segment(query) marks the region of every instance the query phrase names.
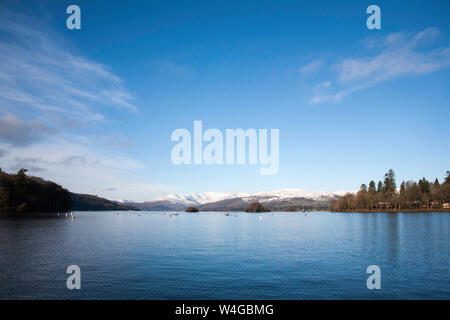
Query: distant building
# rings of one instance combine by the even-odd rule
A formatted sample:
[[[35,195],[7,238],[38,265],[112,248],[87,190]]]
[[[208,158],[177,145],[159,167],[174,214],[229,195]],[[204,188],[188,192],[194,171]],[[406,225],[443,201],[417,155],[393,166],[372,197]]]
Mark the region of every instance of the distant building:
[[[393,208],[392,207],[392,206],[390,202],[378,202],[378,208],[387,209]]]
[[[431,204],[431,208],[440,208],[440,203],[436,201],[432,201]]]
[[[445,208],[450,208],[450,203],[446,203],[442,206]]]

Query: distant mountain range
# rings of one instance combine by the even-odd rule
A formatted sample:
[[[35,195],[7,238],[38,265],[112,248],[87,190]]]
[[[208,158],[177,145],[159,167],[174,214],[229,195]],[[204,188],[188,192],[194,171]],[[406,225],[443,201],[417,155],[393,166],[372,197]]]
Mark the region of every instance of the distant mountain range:
[[[94,195],[70,193],[72,201],[70,209],[74,211],[116,211],[135,210],[139,209],[137,207],[132,205],[132,202],[126,201],[123,202],[113,201],[95,196]]]
[[[180,194],[174,194],[161,197],[154,200],[141,203],[135,203],[121,200],[122,203],[126,203],[142,210],[155,211],[184,211],[187,207],[192,206],[198,207],[202,211],[243,211],[251,202],[261,202],[266,208],[276,211],[295,211],[304,209],[317,210],[327,210],[331,200],[343,195],[348,192],[315,192],[296,189],[283,189],[274,191],[255,193],[256,194],[227,192],[224,193],[214,192]]]
[[[296,211],[304,209],[315,210],[328,210],[330,206],[330,201],[348,192],[314,192],[295,189],[285,189],[252,194],[231,192],[211,192],[167,195],[148,202],[137,203],[125,200],[110,200],[87,194],[79,194],[73,193],[53,182],[37,177],[27,176],[24,168],[16,174],[7,174],[0,169],[0,212],[62,212],[70,210],[78,211],[123,210],[173,211],[185,211],[187,207],[193,206],[202,211],[242,211],[253,202],[261,202],[264,207],[273,211]]]

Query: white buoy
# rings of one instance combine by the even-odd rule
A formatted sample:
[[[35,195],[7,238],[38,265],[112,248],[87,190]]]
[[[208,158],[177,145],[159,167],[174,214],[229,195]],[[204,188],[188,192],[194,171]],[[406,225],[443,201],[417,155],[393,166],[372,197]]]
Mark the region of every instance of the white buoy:
[[[259,216],[259,219],[262,220],[262,216]]]

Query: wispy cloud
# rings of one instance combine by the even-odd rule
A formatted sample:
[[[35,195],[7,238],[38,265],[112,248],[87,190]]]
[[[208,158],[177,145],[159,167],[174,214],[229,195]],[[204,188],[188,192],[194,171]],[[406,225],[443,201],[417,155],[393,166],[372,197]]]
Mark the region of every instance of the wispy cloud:
[[[319,70],[322,68],[325,62],[324,60],[320,59],[315,59],[300,67],[298,70],[300,73],[305,75],[310,74]]]
[[[439,37],[439,30],[433,28],[429,28],[415,34],[401,32],[388,35],[380,44],[374,43],[371,44],[371,50],[378,50],[377,55],[347,58],[329,67],[334,75],[334,79],[327,80],[326,83],[334,84],[320,88],[316,87],[312,95],[309,100],[310,103],[335,102],[339,102],[347,96],[354,92],[362,90],[381,82],[407,75],[420,75],[433,72],[450,66],[450,47],[446,46],[440,47],[433,47],[429,45]]]
[[[40,28],[33,28],[33,22],[20,15],[3,10],[0,16],[1,22],[0,27],[0,106],[10,111],[27,108],[27,113],[39,112],[47,116],[56,114],[70,122],[80,122],[105,121],[105,116],[98,110],[102,107],[112,107],[121,108],[134,112],[138,109],[134,103],[134,95],[125,88],[123,80],[112,72],[108,66],[73,53],[71,46],[47,30],[45,34]]]
[[[181,73],[187,71],[189,68],[186,66],[177,64],[173,62],[169,61],[161,61],[156,63],[156,69],[162,71],[168,71],[176,73]]]
[[[89,59],[79,54],[72,44],[65,42],[61,35],[53,33],[49,28],[35,28],[33,18],[0,9],[0,168],[12,173],[23,167],[29,169],[31,175],[37,175],[56,182],[75,192],[97,194],[111,199],[120,198],[144,201],[167,192],[167,187],[151,183],[142,177],[148,168],[146,164],[120,152],[131,145],[131,141],[121,134],[110,132],[111,128],[108,124],[117,120],[110,118],[119,114],[134,114],[138,112],[135,95],[126,88],[125,81],[117,75],[106,65]],[[109,112],[108,108],[115,108],[115,112]]]

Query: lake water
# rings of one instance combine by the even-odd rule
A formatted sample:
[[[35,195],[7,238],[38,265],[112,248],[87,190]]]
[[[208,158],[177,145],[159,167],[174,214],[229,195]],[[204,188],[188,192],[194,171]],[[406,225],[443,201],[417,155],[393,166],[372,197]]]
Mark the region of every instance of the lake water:
[[[257,214],[236,213],[226,216],[222,213],[183,213],[170,217],[170,213],[156,212],[140,212],[140,216],[124,212],[75,212],[76,219],[52,214],[16,219],[0,217],[0,299],[251,299],[450,299],[450,213],[373,213],[369,214],[325,213],[272,213]],[[68,290],[66,286],[66,267],[74,264],[81,268],[81,290]],[[381,269],[381,290],[369,290],[366,285],[368,265],[378,265]]]

